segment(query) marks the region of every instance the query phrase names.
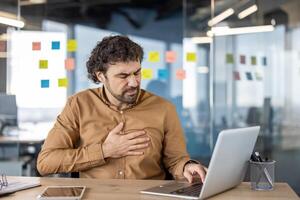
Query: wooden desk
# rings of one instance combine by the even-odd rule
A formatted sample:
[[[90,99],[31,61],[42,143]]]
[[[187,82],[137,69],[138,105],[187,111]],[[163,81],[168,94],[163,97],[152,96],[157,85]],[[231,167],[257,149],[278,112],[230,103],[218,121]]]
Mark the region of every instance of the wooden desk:
[[[50,178],[42,177],[44,178],[32,177],[8,177],[8,181],[14,179],[27,181],[40,180],[42,186],[22,191],[17,192],[1,199],[5,200],[6,199],[23,200],[36,199],[36,196],[41,193],[46,186],[61,185],[84,185],[88,187],[84,195],[83,199],[93,200],[98,199],[110,200],[114,199],[125,200],[137,200],[172,199],[180,199],[178,198],[173,198],[150,195],[140,194],[139,191],[150,187],[169,182],[170,181],[150,180],[107,180],[87,179],[57,178]],[[245,200],[262,199],[275,199],[286,200],[299,199],[295,192],[291,189],[289,185],[285,183],[276,183],[274,191],[251,191],[249,183],[243,183],[234,189],[233,189],[210,198],[214,200],[221,199],[239,200],[241,199]]]

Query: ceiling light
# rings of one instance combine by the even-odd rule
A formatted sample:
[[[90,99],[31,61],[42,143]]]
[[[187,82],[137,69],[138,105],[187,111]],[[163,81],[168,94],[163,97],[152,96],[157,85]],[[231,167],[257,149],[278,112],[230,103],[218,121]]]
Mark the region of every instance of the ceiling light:
[[[11,26],[17,27],[19,28],[23,28],[25,24],[23,21],[19,20],[12,19],[4,17],[1,17],[0,15],[0,24],[5,24]]]
[[[253,5],[239,13],[238,16],[239,19],[242,19],[252,14],[258,10],[258,8],[256,4]]]
[[[253,33],[264,32],[269,32],[274,30],[275,29],[273,25],[265,25],[261,26],[255,26],[247,27],[231,28],[227,26],[228,27],[213,27],[212,30],[207,32],[207,35],[211,37],[214,36],[234,35],[241,34]]]
[[[208,21],[208,25],[211,26],[213,26],[227,18],[233,14],[234,14],[234,10],[231,8],[230,8],[225,11],[221,13],[215,17]]]
[[[193,43],[198,44],[211,43],[212,42],[212,38],[210,37],[192,37],[191,39]]]
[[[31,5],[36,4],[45,4],[46,2],[46,0],[20,0],[20,5],[23,6]]]

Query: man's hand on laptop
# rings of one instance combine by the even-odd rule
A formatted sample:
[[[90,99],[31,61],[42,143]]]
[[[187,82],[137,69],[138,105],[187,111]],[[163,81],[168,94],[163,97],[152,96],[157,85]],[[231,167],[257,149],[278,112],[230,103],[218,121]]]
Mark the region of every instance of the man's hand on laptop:
[[[207,171],[207,168],[202,165],[198,163],[192,163],[190,162],[185,165],[183,174],[186,179],[187,179],[189,183],[192,183],[194,178],[198,176],[200,176],[201,181],[204,182]]]

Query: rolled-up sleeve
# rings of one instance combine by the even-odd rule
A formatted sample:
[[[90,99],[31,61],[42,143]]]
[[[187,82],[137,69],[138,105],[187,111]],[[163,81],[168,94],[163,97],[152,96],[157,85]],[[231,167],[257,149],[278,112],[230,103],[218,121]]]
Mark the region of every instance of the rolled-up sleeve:
[[[54,126],[50,131],[43,145],[38,157],[37,162],[37,168],[40,174],[44,175],[56,173],[63,173],[76,172],[86,170],[93,167],[98,166],[105,164],[105,160],[103,156],[102,148],[102,144],[98,143],[92,144],[88,146],[80,146],[80,139],[78,110],[76,106],[76,100],[70,97],[67,102],[65,107],[62,112],[57,118],[56,122]]]
[[[165,119],[165,128],[164,126],[165,133],[164,138],[163,157],[163,161],[166,168],[172,174],[175,179],[179,179],[183,178],[183,170],[184,166],[190,159],[186,149],[186,145],[182,127],[175,107],[171,104],[170,103],[167,107],[167,113]]]

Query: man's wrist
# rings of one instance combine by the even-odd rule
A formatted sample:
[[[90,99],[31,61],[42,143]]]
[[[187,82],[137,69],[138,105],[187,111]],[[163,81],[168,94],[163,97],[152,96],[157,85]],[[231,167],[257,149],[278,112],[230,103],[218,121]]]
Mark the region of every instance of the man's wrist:
[[[194,160],[190,160],[188,161],[184,164],[183,171],[184,171],[187,164],[201,164],[197,161]]]

